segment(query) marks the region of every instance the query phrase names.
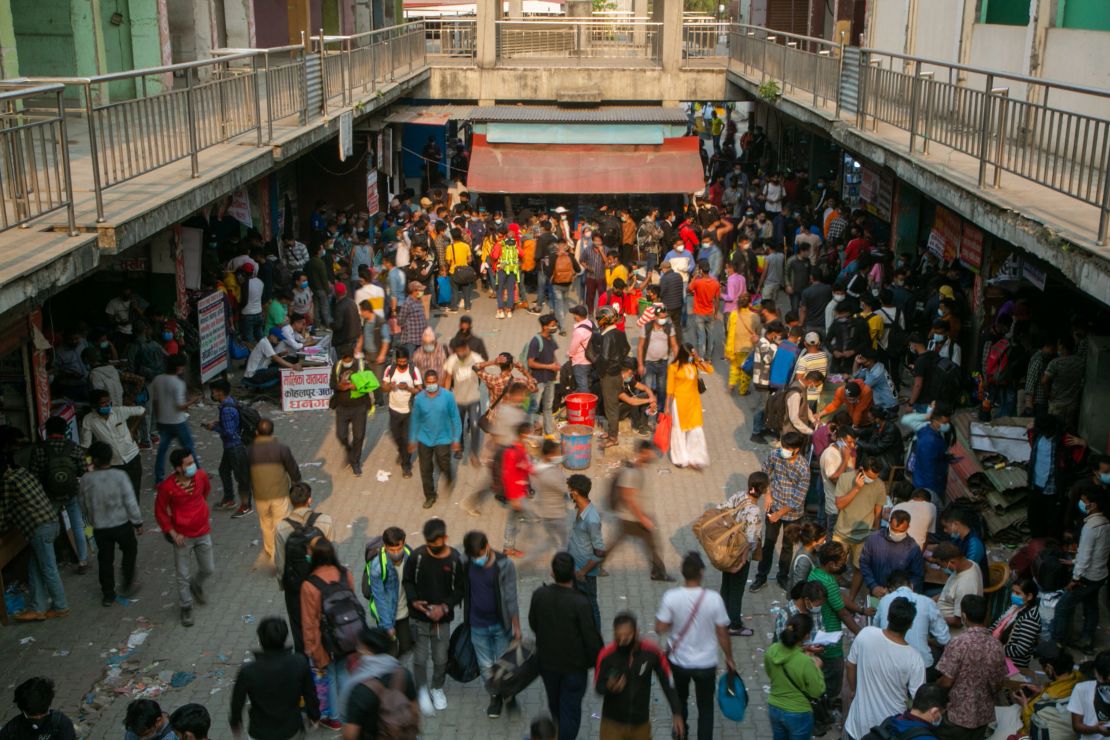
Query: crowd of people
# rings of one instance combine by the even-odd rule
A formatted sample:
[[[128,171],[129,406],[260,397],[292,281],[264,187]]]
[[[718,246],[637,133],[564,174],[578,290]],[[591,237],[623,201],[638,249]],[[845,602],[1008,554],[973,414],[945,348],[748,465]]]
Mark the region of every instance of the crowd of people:
[[[1008,295],[988,319],[981,347],[971,348],[969,273],[927,251],[894,255],[883,224],[842,202],[825,179],[767,169],[775,154],[757,127],[740,136],[714,109],[699,131],[716,143],[706,161],[708,187],[681,209],[632,210],[604,203],[594,213],[489,211],[458,188],[395,198],[383,214],[315,208],[305,241],[228,238],[207,271],[223,294],[242,386],[221,378],[207,384],[221,446],[219,509],[238,519],[257,513],[263,551],[272,560],[288,614],[259,622],[257,658],[242,667],[231,701],[230,728],[257,738],[295,738],[308,720],[349,737],[412,736],[423,717],[447,710],[446,678],[461,628],[489,692],[488,717],[514,713],[519,687],[504,681],[498,665],[529,629],[535,642],[529,660],[544,685],[550,715],[532,725],[532,738],[577,738],[588,684],[602,696],[601,738],[651,738],[652,684],[665,693],[675,736],[713,737],[716,672],[736,672],[732,640],[755,637],[742,601],[774,581],[785,593],[764,658],[773,737],[804,738],[842,728],[854,740],[885,726],[892,737],[983,738],[1007,680],[1028,728],[1060,712],[1079,735],[1110,736],[1099,687],[1110,675],[1110,652],[1078,668],[1071,649],[1091,653],[1110,548],[1106,512],[1110,458],[1093,454],[1076,432],[1086,357],[1086,323],[1037,323],[1027,295]],[[19,528],[31,545],[28,607],[13,618],[36,623],[70,614],[54,549],[63,509],[75,533],[91,529],[104,607],[135,593],[144,449],[154,450],[154,516],[173,553],[181,624],[193,626],[215,568],[208,498],[214,488],[189,431],[190,344],[179,325],[126,288],[109,302],[98,328],[76,325],[62,334],[52,356],[53,390],[82,406],[76,437],[61,416],[47,420],[44,439],[32,443],[8,427],[0,440],[2,524]],[[316,509],[291,448],[275,436],[274,422],[239,399],[274,392],[282,369],[329,368],[334,429],[351,476],[361,476],[367,423],[382,414],[404,479],[419,471],[424,509],[435,509],[467,462],[483,472],[461,506],[476,518],[495,500],[509,509],[501,539],[475,528],[453,548],[441,517],[425,521],[420,546],[410,547],[400,521],[367,543],[364,571],[340,563],[332,518]],[[652,624],[664,645],[646,639],[634,613],[601,614],[598,591],[606,562],[628,537],[642,545],[652,581],[674,582],[661,541],[649,469],[665,454],[675,467],[699,472],[711,465],[700,396],[717,369],[735,404],[752,417],[751,443],[762,459],[743,490],[721,503],[741,533],[739,565],[721,572],[719,591],[704,587],[706,563],[693,551],[680,561],[681,585],[664,593]],[[981,519],[945,496],[957,408],[974,402],[982,410],[1032,416],[1028,545],[1005,605],[997,604]],[[598,452],[622,460],[610,478],[567,475],[557,429],[572,393],[593,396],[601,429]],[[210,718],[202,706],[188,705],[168,716],[150,699],[130,706],[126,729],[136,737],[207,737]],[[65,726],[48,679],[34,678],[16,688],[20,727]],[[533,321],[524,348],[489,347],[475,328],[476,303],[496,299],[495,321]],[[516,572],[535,563],[548,563],[552,582],[536,590],[522,625]],[[77,573],[87,573],[91,548],[77,534]],[[1083,632],[1072,641],[1072,615],[1082,607]],[[1028,680],[1038,662],[1050,678],[1046,686]],[[698,721],[688,727],[691,682]],[[607,541],[602,516],[617,522]]]

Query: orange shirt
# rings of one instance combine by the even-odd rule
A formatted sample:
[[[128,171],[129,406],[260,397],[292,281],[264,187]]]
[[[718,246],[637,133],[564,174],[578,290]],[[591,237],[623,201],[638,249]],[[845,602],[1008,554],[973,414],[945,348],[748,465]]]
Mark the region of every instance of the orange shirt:
[[[694,279],[690,284],[689,289],[694,297],[693,313],[699,315],[711,315],[715,312],[716,304],[720,297],[720,283],[714,278],[707,276]]]

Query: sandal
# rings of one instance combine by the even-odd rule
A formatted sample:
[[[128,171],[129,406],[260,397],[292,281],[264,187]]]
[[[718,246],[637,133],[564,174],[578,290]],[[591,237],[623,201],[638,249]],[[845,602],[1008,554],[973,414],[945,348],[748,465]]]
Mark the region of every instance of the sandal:
[[[754,629],[747,627],[743,627],[738,629],[734,629],[730,628],[728,633],[732,636],[749,637],[754,634]]]

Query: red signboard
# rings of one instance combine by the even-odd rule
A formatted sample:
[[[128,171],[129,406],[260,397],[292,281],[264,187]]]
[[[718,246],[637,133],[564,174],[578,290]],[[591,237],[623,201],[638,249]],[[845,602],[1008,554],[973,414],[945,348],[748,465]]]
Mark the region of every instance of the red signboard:
[[[984,234],[980,229],[964,221],[962,228],[959,252],[959,258],[962,263],[976,274],[980,272],[982,261],[982,255]]]

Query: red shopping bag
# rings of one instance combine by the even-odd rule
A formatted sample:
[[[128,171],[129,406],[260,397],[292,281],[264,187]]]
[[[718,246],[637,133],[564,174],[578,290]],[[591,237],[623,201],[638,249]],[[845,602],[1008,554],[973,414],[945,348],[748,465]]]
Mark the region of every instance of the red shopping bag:
[[[662,454],[667,454],[669,450],[672,425],[672,418],[670,414],[660,412],[653,438],[653,442]]]

